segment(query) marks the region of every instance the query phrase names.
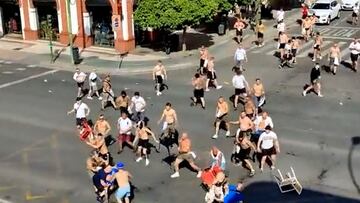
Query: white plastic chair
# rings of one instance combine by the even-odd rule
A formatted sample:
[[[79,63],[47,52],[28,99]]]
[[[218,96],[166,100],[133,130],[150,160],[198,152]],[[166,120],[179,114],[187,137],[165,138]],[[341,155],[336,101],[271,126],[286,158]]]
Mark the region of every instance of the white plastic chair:
[[[279,175],[279,177],[275,175],[274,176],[277,183],[282,194],[283,193],[289,192],[294,190],[300,195],[302,191],[302,186],[299,181],[298,181],[293,168],[291,167],[290,166],[291,172],[291,173],[288,172],[285,177],[284,179],[284,177],[279,169],[277,170]]]

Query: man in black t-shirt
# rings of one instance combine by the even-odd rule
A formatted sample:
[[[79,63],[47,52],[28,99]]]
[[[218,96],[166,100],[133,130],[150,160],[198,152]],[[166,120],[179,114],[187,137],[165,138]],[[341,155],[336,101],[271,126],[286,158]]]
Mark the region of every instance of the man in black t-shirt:
[[[310,75],[310,85],[303,91],[302,95],[305,96],[306,96],[307,92],[313,89],[317,94],[319,97],[323,97],[323,95],[321,93],[321,87],[320,80],[321,76],[320,69],[320,65],[317,63],[312,69]]]

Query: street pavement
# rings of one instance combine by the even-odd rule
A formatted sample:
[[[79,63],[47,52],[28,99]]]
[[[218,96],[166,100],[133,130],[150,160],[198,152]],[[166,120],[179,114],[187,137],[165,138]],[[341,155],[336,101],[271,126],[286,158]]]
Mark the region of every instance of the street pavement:
[[[248,48],[249,62],[246,66],[245,76],[251,84],[258,77],[264,81],[268,101],[264,109],[270,113],[275,125],[274,131],[278,134],[281,150],[277,166],[283,172],[290,171],[290,166],[294,167],[297,176],[304,187],[304,192],[299,196],[293,193],[280,194],[271,171],[267,167],[262,174],[258,169],[254,178],[247,178],[247,170],[232,165],[229,160],[232,149],[232,139],[221,136],[216,140],[211,139],[213,132],[212,124],[214,120],[216,99],[220,96],[227,98],[234,93],[231,85],[233,58],[232,54],[237,45],[230,41],[218,50],[211,50],[217,60],[216,65],[219,81],[224,87],[220,90],[212,90],[206,94],[207,108],[203,110],[189,105],[192,92],[190,81],[196,67],[169,71],[168,76],[169,90],[159,97],[155,95],[153,82],[149,73],[121,76],[113,76],[112,81],[115,94],[126,88],[130,95],[139,90],[148,103],[146,114],[150,119],[150,127],[159,135],[160,127],[156,123],[166,102],[171,102],[178,113],[180,123],[179,130],[188,132],[193,142],[193,150],[197,153],[197,164],[204,168],[208,166],[210,146],[216,145],[224,152],[229,170],[230,182],[245,181],[247,186],[245,190],[246,202],[255,203],[290,202],[295,203],[312,202],[360,202],[356,184],[360,184],[360,149],[357,145],[350,154],[352,136],[358,136],[359,130],[360,108],[359,75],[342,66],[335,77],[322,71],[323,99],[311,94],[306,97],[301,96],[303,86],[309,82],[309,73],[314,63],[306,55],[311,51],[311,46],[303,46],[298,63],[294,69],[277,69],[278,61],[273,55],[276,43],[269,38],[264,48]],[[74,116],[67,116],[66,112],[72,107],[76,94],[76,87],[70,72],[16,63],[15,56],[0,62],[0,127],[1,131],[0,158],[0,202],[11,203],[33,202],[46,203],[75,203],[96,202],[90,179],[85,168],[85,162],[90,150],[77,136],[74,124]],[[127,148],[120,156],[116,154],[116,146],[111,146],[110,150],[117,161],[125,161],[126,167],[134,176],[133,183],[137,188],[134,201],[138,203],[191,202],[202,202],[205,194],[195,174],[184,168],[180,172],[180,179],[170,179],[172,171],[167,163],[162,161],[166,156],[165,149],[158,153],[152,150],[149,167],[134,161],[135,155]],[[112,126],[111,134],[116,135],[115,123],[120,113],[109,108],[105,110],[105,115]],[[95,119],[101,113],[99,101],[83,99],[91,108],[90,118]],[[347,12],[343,14],[341,19],[333,22],[331,26],[318,26],[318,29],[350,27],[345,22]],[[329,40],[344,42],[341,47],[348,47],[349,40],[343,35],[330,34]],[[238,111],[230,114],[232,121],[238,118]],[[288,31],[296,35],[296,26]],[[347,38],[359,36],[359,31]],[[326,58],[319,63],[327,64]],[[198,61],[189,60],[193,65]],[[349,175],[353,171],[354,179]],[[235,132],[234,125],[231,132]]]

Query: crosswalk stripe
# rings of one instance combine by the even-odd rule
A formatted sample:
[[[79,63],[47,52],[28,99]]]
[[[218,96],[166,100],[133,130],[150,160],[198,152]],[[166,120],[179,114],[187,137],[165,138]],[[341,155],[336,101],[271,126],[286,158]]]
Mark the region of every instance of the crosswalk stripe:
[[[312,47],[310,48],[298,55],[299,58],[306,57],[308,56],[309,51],[312,51]],[[325,47],[333,42],[331,41],[324,41],[322,47],[321,48]],[[324,53],[324,51],[321,52]]]
[[[302,57],[307,56],[307,55],[309,51],[310,50],[312,49],[314,42],[311,40],[305,43],[306,44],[301,45],[298,51],[297,52],[297,58],[298,58]]]
[[[253,53],[262,53],[271,49],[272,49],[272,50],[276,48],[276,44],[274,42],[270,42],[265,45],[265,46],[258,49],[254,51],[251,52]]]

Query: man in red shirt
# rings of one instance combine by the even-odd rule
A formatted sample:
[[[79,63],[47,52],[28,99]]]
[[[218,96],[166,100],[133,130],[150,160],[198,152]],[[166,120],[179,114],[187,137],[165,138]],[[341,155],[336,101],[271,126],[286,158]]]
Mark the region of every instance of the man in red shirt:
[[[308,15],[308,9],[307,5],[303,4],[302,5],[302,19],[305,19]]]

